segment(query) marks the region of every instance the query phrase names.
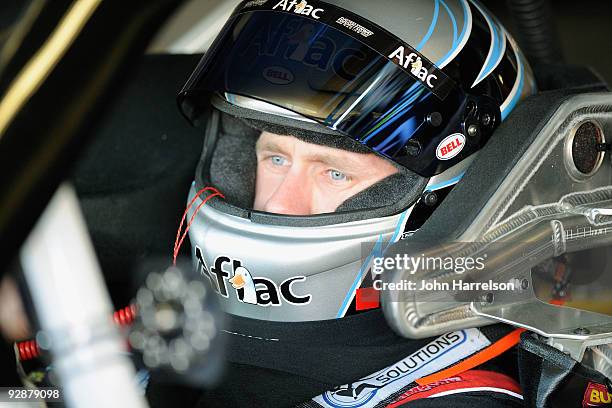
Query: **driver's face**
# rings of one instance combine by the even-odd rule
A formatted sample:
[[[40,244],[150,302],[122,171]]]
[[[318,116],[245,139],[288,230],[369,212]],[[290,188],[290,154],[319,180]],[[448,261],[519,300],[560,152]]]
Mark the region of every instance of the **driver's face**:
[[[257,143],[256,150],[258,164],[254,210],[287,215],[309,215],[334,212],[343,202],[377,182],[399,171],[392,164],[374,154],[362,154],[304,142],[291,136],[284,136],[263,132]]]

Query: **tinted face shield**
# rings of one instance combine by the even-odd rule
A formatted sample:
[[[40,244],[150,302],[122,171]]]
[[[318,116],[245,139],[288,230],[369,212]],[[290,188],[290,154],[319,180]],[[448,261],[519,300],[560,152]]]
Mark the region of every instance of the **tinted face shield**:
[[[481,111],[484,105],[496,119],[491,125],[491,130],[499,119],[499,108],[490,102],[468,96],[447,76],[417,52],[377,26],[344,11],[342,15],[350,15],[352,25],[343,22],[331,5],[307,15],[281,10],[254,10],[242,4],[236,11],[211,49],[202,60],[180,95],[179,103],[186,116],[193,121],[206,109],[212,94],[217,94],[232,102],[232,95],[244,96],[266,102],[299,114],[364,145],[373,151],[425,177],[437,174],[463,159],[481,147],[487,136],[485,132],[468,139],[465,131],[478,106]]]

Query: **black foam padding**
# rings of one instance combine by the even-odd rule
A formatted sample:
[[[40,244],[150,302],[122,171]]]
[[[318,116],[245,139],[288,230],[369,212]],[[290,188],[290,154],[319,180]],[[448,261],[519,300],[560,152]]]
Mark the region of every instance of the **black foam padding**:
[[[580,91],[577,90],[560,90],[541,93],[530,97],[520,103],[506,121],[502,123],[485,147],[481,151],[462,179],[423,226],[410,239],[420,240],[433,242],[458,238],[482,210],[489,199],[526,151],[553,114],[568,98]]]
[[[339,134],[329,134],[306,130],[296,127],[279,125],[256,120],[245,119],[245,122],[257,129],[276,134],[293,136],[305,142],[349,151],[363,154],[374,153],[370,148],[351,139],[346,136]]]
[[[227,115],[223,115],[222,120],[221,133],[218,138],[210,166],[210,179],[212,184],[224,194],[227,201],[238,207],[251,209],[254,201],[257,166],[257,162],[255,146],[260,132],[242,124],[239,120],[233,120]]]
[[[364,209],[372,209],[381,208],[393,205],[393,203],[414,191],[416,191],[415,186],[419,186],[422,179],[419,175],[408,171],[401,171],[386,178],[355,195],[347,200],[338,207],[337,212],[354,211]],[[414,196],[415,201],[417,196]]]
[[[383,207],[354,210],[347,210],[338,212],[308,216],[290,216],[251,211],[236,206],[225,200],[213,200],[209,202],[210,206],[218,210],[228,214],[244,218],[248,218],[253,222],[261,224],[295,227],[315,227],[339,224],[384,217],[400,213],[410,206],[420,195],[427,184],[428,180],[419,176],[411,179],[415,184],[405,184],[403,194],[397,201],[393,202],[390,194],[387,205]],[[198,189],[206,185],[203,178],[200,177],[196,180]],[[353,206],[349,202],[346,206]]]

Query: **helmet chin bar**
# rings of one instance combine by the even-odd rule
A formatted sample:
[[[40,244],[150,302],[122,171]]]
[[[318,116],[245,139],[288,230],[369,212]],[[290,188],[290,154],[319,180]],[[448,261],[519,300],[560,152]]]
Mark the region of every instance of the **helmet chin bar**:
[[[382,291],[382,304],[388,321],[398,333],[411,338],[424,338],[455,330],[501,322],[528,329],[546,338],[548,343],[581,361],[587,348],[612,342],[612,316],[591,311],[550,304],[538,299],[534,290],[534,268],[546,260],[579,251],[612,245],[612,164],[606,141],[612,137],[612,93],[587,94],[571,96],[559,94],[533,97],[505,123],[482,151],[464,178],[418,233],[395,245],[398,253],[402,248],[424,242],[452,242],[444,254],[454,256],[477,256],[486,252],[496,254],[488,259],[487,273],[475,279],[491,278],[498,282],[514,281],[519,287],[514,291],[491,293],[484,291],[463,292]],[[595,130],[600,139],[588,172],[575,162],[581,159],[575,139],[585,124]],[[385,281],[396,283],[415,278],[450,282],[457,277],[456,273],[437,270],[411,272],[401,269],[396,269],[382,276]],[[424,255],[440,254],[439,246]],[[536,112],[536,117],[529,119],[530,112]],[[541,106],[548,106],[548,113],[542,110]]]

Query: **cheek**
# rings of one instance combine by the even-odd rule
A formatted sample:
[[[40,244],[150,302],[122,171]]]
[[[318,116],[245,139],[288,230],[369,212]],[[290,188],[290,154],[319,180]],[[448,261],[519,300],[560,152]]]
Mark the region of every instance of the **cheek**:
[[[344,189],[337,189],[323,183],[318,183],[317,190],[314,197],[314,204],[317,208],[316,213],[329,213],[333,212],[345,201],[360,191],[355,187]]]
[[[257,170],[255,192],[255,196],[253,208],[256,210],[262,210],[264,205],[266,204],[278,186],[282,181],[282,176],[272,172],[268,169],[262,163],[258,163]]]

